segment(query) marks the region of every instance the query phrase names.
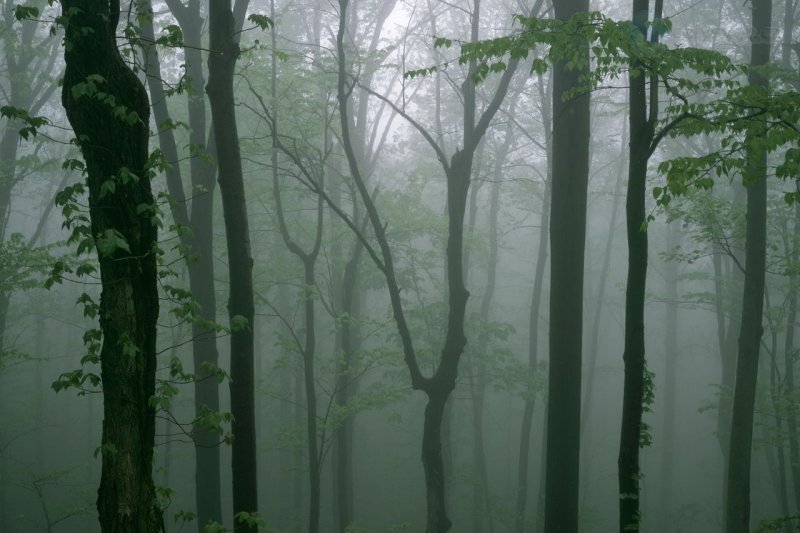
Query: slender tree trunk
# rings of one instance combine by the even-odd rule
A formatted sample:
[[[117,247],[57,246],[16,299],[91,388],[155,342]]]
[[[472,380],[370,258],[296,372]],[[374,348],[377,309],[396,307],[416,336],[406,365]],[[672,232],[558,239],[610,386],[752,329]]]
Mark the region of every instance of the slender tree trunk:
[[[677,344],[679,332],[678,323],[678,266],[676,261],[668,260],[665,266],[665,277],[667,298],[666,307],[665,330],[665,360],[663,394],[663,405],[661,475],[660,474],[661,494],[659,501],[661,508],[661,521],[665,523],[670,520],[672,513],[672,498],[674,487],[675,448],[677,383],[678,357],[679,352]],[[668,225],[667,248],[671,250],[678,246],[680,241],[680,231],[677,223],[673,222]]]
[[[624,379],[622,418],[618,463],[619,501],[619,532],[639,531],[640,517],[640,464],[639,451],[641,443],[643,404],[645,393],[645,346],[644,309],[647,268],[648,240],[644,225],[646,220],[645,203],[647,168],[651,141],[653,137],[653,124],[648,118],[647,79],[643,73],[630,76],[629,87],[630,154],[626,202],[628,253],[628,270],[625,306]],[[632,21],[646,40],[649,13],[649,0],[634,0]],[[635,61],[634,68],[641,67]]]
[[[258,508],[254,380],[254,303],[252,273],[253,262],[250,243],[249,227],[234,102],[233,79],[236,61],[240,51],[234,28],[234,19],[230,0],[218,0],[209,5],[210,52],[208,61],[209,77],[206,89],[211,106],[219,172],[219,181],[227,239],[230,285],[228,308],[231,327],[231,410],[234,418],[232,429],[235,438],[232,449],[233,515],[237,530],[255,532],[257,528],[235,518],[240,513],[256,513]]]
[[[384,275],[388,288],[394,317],[402,343],[405,362],[410,374],[413,389],[425,392],[428,398],[423,429],[422,461],[425,474],[428,509],[426,527],[426,533],[444,533],[450,529],[452,521],[447,517],[441,439],[441,425],[446,402],[455,385],[458,366],[466,341],[464,329],[465,310],[469,294],[464,284],[463,257],[464,218],[475,151],[504,98],[519,60],[512,60],[501,78],[498,88],[480,118],[476,118],[476,102],[475,87],[471,77],[467,77],[462,87],[464,118],[463,148],[447,158],[428,132],[412,121],[438,155],[446,176],[447,190],[448,234],[446,254],[448,294],[448,311],[445,341],[437,367],[432,377],[425,377],[421,372],[403,310],[399,287],[394,270],[392,253],[386,237],[385,227],[367,189],[353,146],[348,115],[350,89],[346,63],[344,38],[346,25],[348,0],[339,0],[339,25],[336,41],[338,60],[337,94],[343,143],[353,181],[366,208],[369,221],[378,244],[380,256],[372,247],[369,253]],[[473,21],[479,17],[479,2],[473,3]],[[409,118],[401,109],[393,106],[394,111]]]
[[[171,127],[161,127],[170,121],[166,95],[161,82],[160,61],[155,44],[151,1],[139,0],[138,8],[142,17],[140,26],[145,42],[146,71],[155,121],[159,128],[158,133],[160,149],[171,166],[166,173],[168,189],[173,200],[170,205],[174,221],[191,232],[180,232],[181,243],[187,248],[186,257],[190,290],[199,307],[199,320],[192,322],[192,347],[194,368],[198,377],[194,384],[196,425],[192,428],[195,451],[195,476],[197,520],[199,533],[210,522],[222,523],[220,484],[220,458],[218,434],[204,422],[209,414],[219,411],[219,388],[213,372],[218,363],[216,334],[212,326],[216,319],[216,300],[214,286],[213,251],[213,185],[214,167],[196,155],[191,159],[191,174],[195,183],[190,201],[191,215],[187,209],[177,144]],[[197,105],[198,95],[202,95],[204,78],[199,51],[192,49],[200,46],[200,27],[199,3],[185,7],[181,4],[175,11],[184,34],[187,59],[186,70],[193,88],[189,101],[190,144],[200,146],[205,144],[206,122],[204,101]]]
[[[596,366],[599,353],[598,341],[600,336],[601,319],[604,315],[603,308],[606,304],[605,296],[612,255],[613,245],[617,227],[620,200],[622,196],[622,187],[625,181],[625,175],[624,171],[627,161],[627,152],[629,148],[628,127],[628,117],[624,118],[620,140],[622,145],[619,164],[617,168],[617,178],[614,186],[611,211],[603,258],[603,263],[600,274],[597,300],[592,318],[592,324],[588,347],[588,359],[586,373],[586,382],[583,400],[581,427],[581,437],[585,434],[587,424],[590,419]]]
[[[538,247],[529,317],[528,368],[530,374],[527,386],[522,417],[519,450],[517,480],[517,495],[515,521],[515,533],[523,533],[526,529],[526,516],[528,500],[529,468],[531,432],[536,396],[536,391],[532,382],[532,376],[539,371],[539,328],[543,283],[549,247],[550,210],[553,159],[551,107],[546,95],[543,78],[540,74],[538,80],[546,147],[546,180],[544,184],[538,241]],[[541,442],[544,450],[546,441],[544,437]],[[542,452],[543,459],[547,456]]]
[[[762,321],[765,278],[766,250],[767,189],[766,180],[766,151],[755,146],[753,139],[759,135],[755,125],[748,135],[748,160],[744,181],[747,191],[747,214],[745,256],[745,275],[739,345],[732,413],[730,444],[727,471],[727,487],[725,507],[725,533],[748,533],[750,526],[750,468],[752,448],[753,424],[760,343],[763,332]],[[760,66],[767,64],[770,56],[771,0],[752,0],[751,67],[749,82],[752,86],[767,88],[768,81],[759,70]]]
[[[357,318],[360,314],[361,300],[360,290],[357,285],[360,258],[363,247],[360,242],[356,241],[348,261],[345,266],[341,286],[341,322],[338,328],[335,343],[337,356],[342,358],[341,366],[337,371],[337,405],[344,409],[356,392],[356,383],[353,373],[358,340]],[[348,417],[337,431],[336,438],[335,486],[334,495],[339,533],[345,533],[346,528],[354,521],[353,451],[353,417]]]
[[[794,358],[797,351],[794,340],[798,313],[798,289],[795,271],[797,267],[800,254],[800,205],[796,203],[791,247],[787,251],[790,258],[790,270],[788,306],[784,347],[784,367],[783,394],[788,406],[786,415],[787,433],[789,448],[789,462],[796,507],[800,510],[800,447],[798,443],[798,434],[797,411],[793,401],[795,394],[794,367]]]
[[[490,532],[494,531],[484,439],[484,407],[486,383],[486,365],[480,359],[473,366],[473,375],[470,381],[473,417],[473,461],[476,477],[473,490],[474,533],[481,533],[485,521]],[[500,207],[500,189],[504,163],[510,148],[513,135],[512,123],[510,121],[504,132],[504,141],[495,154],[493,178],[490,191],[489,214],[489,253],[486,283],[480,306],[480,318],[485,329],[488,325],[490,309],[496,287],[497,267],[499,251],[498,222]],[[473,358],[487,358],[488,334],[484,329],[477,338],[477,349],[473,354]],[[509,115],[513,116],[515,111],[515,99],[509,109]],[[475,213],[474,206],[471,206],[470,214]]]
[[[149,106],[145,89],[120,56],[116,43],[116,30],[119,17],[119,2],[63,0],[62,6],[65,23],[65,69],[62,101],[86,162],[92,234],[97,242],[102,288],[100,307],[100,324],[103,334],[100,362],[104,394],[103,453],[102,472],[97,504],[101,527],[104,532],[157,532],[163,527],[160,509],[157,504],[152,475],[155,412],[149,400],[155,391],[156,350],[156,324],[159,310],[157,286],[156,252],[157,232],[149,211],[142,211],[140,206],[154,206],[147,163]],[[91,96],[78,97],[73,89],[92,75],[100,76],[99,89],[113,96],[127,111],[130,121],[122,121],[107,104]],[[108,246],[108,240],[123,240],[124,245]],[[115,180],[113,192],[103,186],[109,180]]]
[[[797,352],[795,345],[795,334],[798,315],[798,293],[797,268],[800,261],[800,204],[795,203],[793,230],[790,244],[785,245],[785,254],[790,257],[789,268],[789,288],[784,349],[784,369],[783,394],[787,401],[786,423],[789,448],[789,463],[796,508],[800,511],[800,449],[798,432],[797,411],[794,403],[795,391],[794,368],[794,359]],[[781,59],[783,68],[791,71],[792,67],[791,56],[792,52],[796,5],[794,0],[786,0],[785,4]]]
[[[718,343],[720,352],[721,372],[722,379],[719,394],[717,424],[717,437],[724,461],[727,465],[730,434],[731,409],[733,390],[733,384],[735,377],[735,361],[736,341],[734,324],[742,320],[739,311],[729,311],[724,292],[726,280],[731,281],[744,275],[738,269],[724,268],[722,251],[716,247],[713,258],[715,294],[715,312],[717,320]],[[730,317],[726,318],[729,313]]]
[[[316,285],[314,273],[316,255],[311,259],[304,259],[305,306],[305,343],[303,357],[306,412],[307,447],[310,496],[309,494],[308,529],[309,533],[315,533],[319,532],[320,508],[321,480],[321,468],[318,447],[317,427],[316,384],[314,375],[315,333],[315,309],[313,289]]]
[[[589,161],[589,131],[590,101],[588,93],[564,101],[564,97],[580,83],[580,79],[589,72],[588,44],[576,42],[576,54],[581,62],[580,68],[570,69],[564,61],[553,66],[553,177],[550,233],[551,245],[550,346],[545,518],[545,533],[577,533],[578,527],[582,334],[583,328],[583,288],[587,192]],[[567,20],[575,14],[588,11],[588,0],[567,0],[554,3],[556,19]]]
[[[775,420],[775,435],[769,435],[769,427],[763,424],[762,429],[769,444],[765,448],[768,459],[775,467],[770,469],[773,474],[773,484],[780,504],[782,516],[786,517],[790,515],[789,506],[786,457],[783,426],[785,409],[782,405],[781,391],[782,387],[778,384],[779,379],[777,358],[778,334],[775,324],[770,323],[770,327],[772,340],[769,352],[770,398]],[[791,533],[788,522],[783,528],[786,533]],[[769,309],[769,302],[767,298],[766,303]],[[765,296],[768,294],[765,287]]]

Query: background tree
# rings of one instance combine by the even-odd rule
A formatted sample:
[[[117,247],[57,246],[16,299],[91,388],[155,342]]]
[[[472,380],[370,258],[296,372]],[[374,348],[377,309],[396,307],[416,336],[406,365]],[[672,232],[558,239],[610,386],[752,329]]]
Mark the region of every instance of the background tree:
[[[747,192],[744,289],[742,299],[742,314],[739,335],[739,348],[736,369],[736,382],[734,390],[729,453],[727,471],[727,489],[725,501],[725,528],[727,533],[740,533],[750,531],[750,478],[754,412],[760,347],[763,331],[762,320],[764,295],[766,259],[767,195],[767,150],[758,140],[763,126],[756,123],[749,128],[746,140],[747,152],[743,181]],[[770,84],[763,69],[770,59],[772,0],[754,0],[752,4],[751,56],[748,80],[751,86],[765,92]]]
[[[194,382],[195,418],[193,437],[195,448],[195,495],[198,528],[201,532],[209,521],[222,523],[219,436],[208,422],[219,410],[219,385],[215,376],[219,360],[214,326],[216,319],[216,300],[213,255],[213,198],[215,170],[213,159],[203,156],[207,147],[213,151],[212,142],[206,142],[207,127],[205,103],[202,97],[205,77],[202,66],[201,49],[202,19],[199,2],[190,2],[186,5],[173,1],[167,3],[181,26],[186,62],[184,67],[191,87],[186,91],[190,144],[195,152],[190,159],[191,194],[186,198],[179,150],[174,131],[175,123],[168,108],[168,98],[161,75],[162,67],[156,44],[152,6],[150,0],[138,0],[139,19],[148,85],[151,97],[154,118],[158,129],[159,147],[169,166],[166,170],[167,186],[172,200],[169,204],[173,220],[180,226],[178,233],[185,256],[191,293],[198,306],[197,319],[192,322],[192,352],[196,378]]]
[[[206,89],[210,103],[216,142],[219,182],[227,240],[230,284],[228,308],[231,331],[230,343],[231,357],[231,410],[233,417],[232,473],[234,522],[244,531],[257,531],[255,524],[245,519],[258,511],[254,376],[254,344],[255,310],[252,275],[253,262],[250,241],[250,235],[235,108],[233,83],[236,61],[240,53],[238,36],[230,0],[211,3],[209,13],[210,53],[208,59],[208,82]]]

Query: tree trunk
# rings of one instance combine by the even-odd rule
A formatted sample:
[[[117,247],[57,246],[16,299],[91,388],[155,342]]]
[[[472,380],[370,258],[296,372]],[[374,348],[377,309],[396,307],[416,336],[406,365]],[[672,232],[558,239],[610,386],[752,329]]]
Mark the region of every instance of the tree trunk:
[[[661,473],[660,477],[661,493],[659,500],[661,508],[661,521],[665,523],[670,520],[672,511],[673,473],[675,462],[676,401],[677,397],[678,342],[678,266],[676,261],[670,259],[665,266],[665,278],[667,293],[665,328],[665,360],[663,394],[663,409]],[[671,250],[678,246],[680,241],[680,231],[677,223],[673,222],[668,225],[667,249]]]
[[[642,71],[636,75],[630,74],[629,88],[630,154],[626,203],[628,250],[628,269],[625,308],[625,334],[623,359],[625,368],[620,445],[618,461],[619,505],[619,533],[630,531],[638,532],[640,520],[640,465],[639,450],[642,443],[642,419],[645,397],[645,343],[644,310],[647,268],[648,243],[647,234],[644,226],[646,221],[645,202],[647,168],[653,134],[653,117],[648,117],[647,83],[648,79]],[[649,0],[634,0],[632,18],[634,24],[646,40],[649,14]],[[633,68],[641,67],[641,63],[634,61]]]
[[[539,326],[544,275],[548,256],[553,154],[552,149],[552,123],[550,102],[546,99],[543,77],[539,75],[538,80],[545,139],[547,167],[543,194],[541,220],[538,238],[538,247],[529,318],[528,361],[529,378],[527,386],[522,418],[518,460],[516,512],[515,519],[515,533],[523,533],[526,529],[526,512],[528,500],[529,467],[531,434],[536,392],[531,381],[533,374],[539,372]],[[543,437],[542,441],[542,449],[546,441]],[[543,452],[542,457],[546,457]]]
[[[104,532],[155,532],[163,529],[161,511],[157,503],[152,476],[155,412],[149,401],[155,390],[156,350],[156,324],[159,310],[157,286],[156,252],[157,230],[149,210],[142,210],[141,206],[154,206],[147,166],[149,108],[145,89],[120,56],[116,44],[116,30],[119,17],[119,2],[63,0],[62,7],[65,20],[65,67],[62,101],[86,163],[92,233],[97,244],[102,286],[100,316],[103,341],[100,355],[104,402],[102,474],[97,503],[101,527]],[[122,106],[129,120],[122,120],[114,113],[116,109],[92,95],[77,96],[79,88],[93,75],[98,90],[114,96],[117,106]],[[115,184],[113,191],[106,185],[111,179]]]
[[[320,512],[321,476],[320,454],[318,450],[317,427],[316,384],[314,375],[315,335],[315,309],[313,289],[316,285],[314,273],[316,254],[311,258],[304,258],[305,308],[305,343],[303,356],[304,370],[304,384],[306,407],[307,445],[310,492],[308,518],[309,522],[308,529],[309,533],[317,533],[319,529]]]
[[[629,117],[625,117],[622,125],[620,162],[617,168],[617,178],[614,186],[610,220],[603,258],[603,263],[599,279],[599,286],[597,292],[597,300],[592,318],[592,325],[589,340],[585,390],[583,400],[581,427],[581,436],[584,435],[591,410],[595,372],[599,351],[598,347],[601,319],[604,315],[603,308],[606,304],[605,299],[606,287],[609,273],[614,241],[616,234],[620,199],[622,195],[622,187],[625,181],[624,171],[629,148],[628,127]],[[589,467],[584,464],[584,472]]]
[[[258,508],[254,382],[254,303],[252,273],[253,261],[251,251],[248,219],[234,102],[233,79],[236,61],[240,51],[234,28],[234,19],[230,0],[218,0],[209,5],[210,50],[208,62],[209,76],[206,88],[211,107],[219,173],[218,180],[221,194],[227,241],[230,290],[228,308],[230,322],[232,329],[230,339],[231,364],[230,377],[231,411],[234,418],[232,429],[234,440],[232,447],[233,520],[238,530],[256,532],[256,527],[236,518],[239,513],[256,513]]]
[[[337,330],[335,342],[337,356],[342,358],[342,363],[337,370],[336,403],[341,408],[345,408],[357,390],[353,372],[358,341],[357,318],[360,314],[361,295],[357,283],[360,258],[363,247],[360,241],[355,241],[350,258],[346,264],[343,272],[340,291],[342,320]],[[345,533],[346,528],[354,521],[353,466],[353,416],[343,421],[336,434],[335,454],[335,478],[334,494],[337,517],[337,525],[339,533]]]
[[[587,192],[589,161],[589,134],[590,101],[588,92],[564,102],[564,97],[579,84],[589,70],[588,47],[587,43],[575,43],[581,67],[572,69],[562,61],[553,66],[553,177],[550,233],[551,245],[550,345],[545,518],[545,533],[578,533],[578,523],[581,377],[583,314],[583,287]],[[574,14],[588,11],[588,0],[567,0],[554,3],[556,19],[567,20]]]
[[[766,182],[766,152],[752,142],[759,134],[754,125],[752,131],[748,132],[748,163],[743,177],[747,192],[747,213],[745,255],[745,275],[736,377],[733,402],[729,454],[727,468],[727,486],[725,508],[725,533],[748,533],[750,526],[750,474],[754,412],[760,343],[763,332],[762,321],[765,278],[766,250],[767,187]],[[768,63],[770,54],[771,0],[752,0],[751,67],[749,82],[752,86],[767,88],[768,82],[757,68]]]
[[[789,268],[789,288],[784,349],[784,398],[793,399],[795,393],[794,366],[794,358],[796,353],[795,340],[795,333],[798,314],[798,285],[796,271],[800,255],[800,204],[796,203],[794,211],[793,232],[790,245],[785,246],[785,254],[790,257]],[[789,463],[796,508],[800,511],[800,449],[798,431],[797,412],[795,407],[789,400],[786,416],[787,432],[789,448]],[[781,63],[786,70],[792,70],[792,63],[791,59],[795,21],[796,0],[786,0],[785,4]]]
[[[794,342],[798,310],[798,287],[794,270],[797,266],[800,253],[800,204],[796,204],[791,248],[787,252],[790,257],[790,272],[787,316],[784,349],[784,369],[783,392],[784,398],[789,399],[786,416],[787,432],[789,447],[789,462],[796,507],[800,510],[800,445],[798,445],[798,428],[796,407],[792,402],[795,392],[794,367],[794,357],[797,350]]]
[[[161,82],[160,61],[155,43],[151,1],[143,0],[137,4],[142,16],[141,29],[145,42],[146,73],[161,150],[171,167],[166,171],[167,185],[173,200],[170,205],[175,223],[192,231],[178,233],[185,249],[190,290],[199,308],[199,319],[192,322],[192,349],[195,374],[199,377],[194,381],[195,413],[196,423],[193,428],[193,438],[195,450],[195,496],[198,532],[202,533],[204,527],[210,522],[222,523],[220,484],[220,455],[218,434],[203,421],[211,413],[219,411],[219,385],[213,374],[218,362],[216,334],[211,326],[216,320],[216,299],[214,287],[213,249],[213,188],[214,166],[205,162],[196,153],[189,162],[193,183],[191,200],[187,201],[184,191],[178,151],[172,127],[161,127],[170,120],[166,95]],[[189,105],[190,145],[204,146],[206,129],[205,104],[202,99],[204,78],[199,50],[201,21],[198,3],[184,7],[181,3],[174,13],[182,28],[187,59],[185,68],[194,90],[187,96]],[[191,205],[191,217],[186,204]]]

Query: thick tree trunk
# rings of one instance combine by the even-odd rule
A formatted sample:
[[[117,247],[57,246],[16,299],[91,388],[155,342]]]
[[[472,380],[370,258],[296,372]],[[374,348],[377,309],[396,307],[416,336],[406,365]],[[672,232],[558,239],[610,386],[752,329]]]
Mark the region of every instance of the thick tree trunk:
[[[766,181],[766,151],[753,145],[753,138],[759,135],[755,125],[749,135],[748,161],[744,181],[747,191],[747,214],[745,256],[745,275],[741,322],[732,415],[729,454],[727,468],[727,486],[725,506],[725,533],[748,533],[750,526],[750,475],[754,413],[760,344],[763,331],[762,322],[765,279],[766,251],[767,188]],[[751,67],[749,81],[752,86],[767,88],[768,82],[757,67],[767,64],[770,56],[771,0],[752,0]]]
[[[154,206],[147,167],[149,108],[145,89],[120,56],[116,44],[116,29],[119,17],[119,2],[63,0],[62,5],[66,23],[65,69],[62,101],[86,162],[92,235],[96,238],[102,285],[100,319],[103,341],[100,357],[104,396],[103,451],[102,473],[97,503],[101,527],[104,532],[155,532],[163,529],[161,511],[157,504],[152,476],[155,412],[149,401],[155,390],[156,350],[156,324],[159,310],[155,251],[157,232],[149,211],[140,209],[141,205]],[[77,96],[75,90],[92,75],[98,76],[97,89],[114,96],[117,106],[124,106],[129,122],[114,115],[115,109],[91,95]],[[124,239],[126,246],[107,246],[111,238]],[[113,192],[103,186],[109,180],[115,180]]]
[[[234,69],[239,52],[230,0],[218,0],[209,5],[210,50],[208,62],[209,76],[206,91],[209,98],[214,125],[219,173],[218,180],[221,194],[227,241],[230,290],[228,308],[231,327],[231,378],[230,389],[234,439],[232,450],[233,515],[258,512],[254,379],[254,303],[252,273],[253,262],[251,250],[248,219],[234,102],[233,85]],[[258,529],[234,518],[237,530],[254,532]]]
[[[583,288],[587,193],[589,161],[589,131],[590,101],[588,93],[564,101],[564,96],[581,83],[581,77],[589,73],[588,44],[576,42],[576,53],[581,63],[579,68],[572,69],[562,62],[554,65],[553,89],[553,175],[550,235],[551,243],[550,344],[545,517],[545,533],[578,533],[581,372],[583,317]],[[554,3],[556,19],[566,20],[575,14],[588,11],[588,0],[567,0]]]

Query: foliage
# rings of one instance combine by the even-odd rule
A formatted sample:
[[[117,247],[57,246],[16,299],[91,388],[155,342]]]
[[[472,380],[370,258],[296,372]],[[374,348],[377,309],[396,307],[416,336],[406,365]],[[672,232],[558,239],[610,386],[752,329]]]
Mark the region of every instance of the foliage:
[[[756,128],[760,135],[750,137],[750,144],[771,153],[782,151],[782,159],[775,165],[774,174],[783,180],[800,174],[800,96],[790,84],[777,84],[773,90],[742,83],[742,78],[750,73],[750,67],[734,64],[726,55],[710,50],[689,47],[670,48],[661,43],[648,41],[631,21],[614,21],[598,12],[575,15],[567,21],[516,16],[520,31],[514,34],[473,43],[462,43],[458,60],[459,64],[477,63],[472,75],[476,81],[483,81],[490,73],[504,71],[507,65],[500,58],[525,59],[539,46],[548,46],[547,59],[553,63],[561,61],[575,70],[589,60],[594,66],[589,75],[567,98],[595,89],[608,80],[616,79],[627,73],[630,77],[648,75],[660,80],[670,100],[663,113],[652,150],[664,136],[720,135],[719,147],[703,155],[678,157],[661,163],[658,170],[667,177],[667,186],[652,189],[658,204],[667,205],[675,195],[685,194],[690,188],[709,189],[714,185],[714,178],[742,173],[747,166],[745,137]],[[547,69],[547,62],[536,57],[531,63],[531,73],[540,73]],[[576,41],[589,42],[592,53],[588,59],[580,54]],[[437,71],[437,66],[405,73],[408,79]],[[670,31],[671,21],[658,20],[653,30],[659,33]],[[722,97],[704,101],[701,97],[713,90],[723,91]],[[784,196],[788,203],[799,200],[800,192],[789,192]],[[437,38],[435,46],[451,47],[452,39]],[[775,67],[767,67],[760,75],[775,77],[778,72]]]
[[[760,523],[755,533],[776,533],[786,531],[788,527],[795,531],[800,530],[800,515],[789,516],[781,517],[776,519],[764,520]]]

